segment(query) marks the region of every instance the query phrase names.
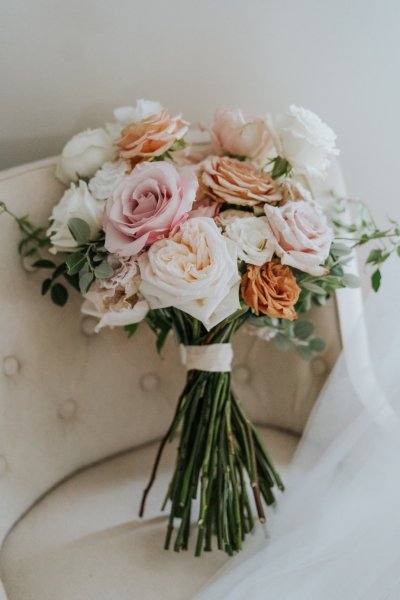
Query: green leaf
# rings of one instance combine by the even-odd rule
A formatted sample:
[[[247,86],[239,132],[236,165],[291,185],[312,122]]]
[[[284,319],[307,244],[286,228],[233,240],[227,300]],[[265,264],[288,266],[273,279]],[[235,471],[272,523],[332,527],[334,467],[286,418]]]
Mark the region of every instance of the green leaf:
[[[130,338],[133,336],[137,329],[139,324],[138,323],[134,323],[132,324],[126,325],[125,324],[124,329],[128,334],[128,338]]]
[[[48,278],[49,279],[45,279],[42,283],[41,290],[41,294],[44,295],[48,292],[52,284],[52,279]]]
[[[379,290],[381,283],[381,273],[379,269],[378,269],[372,274],[371,279],[371,284],[374,291],[376,292]]]
[[[291,166],[289,162],[284,158],[280,156],[278,156],[274,161],[274,166],[271,175],[272,179],[277,179],[282,176],[291,172]]]
[[[333,243],[331,247],[331,252],[337,257],[347,256],[351,254],[352,252],[351,248],[345,244]]]
[[[315,294],[320,294],[324,295],[326,292],[323,287],[320,286],[314,283],[306,281],[301,281],[300,284],[301,287],[306,289],[310,291]]]
[[[95,277],[98,279],[106,279],[111,278],[114,272],[113,269],[109,263],[105,260],[102,263],[95,267],[94,272]]]
[[[312,352],[308,346],[296,346],[296,351],[299,356],[304,360],[310,360],[312,356]]]
[[[369,263],[376,264],[380,262],[381,260],[382,254],[382,250],[380,249],[372,249],[370,252],[366,261],[367,265]]]
[[[73,275],[78,273],[86,263],[86,257],[80,252],[76,252],[67,257],[66,263],[69,275]]]
[[[313,321],[303,320],[299,320],[294,323],[294,333],[296,338],[302,340],[306,340],[311,336],[314,331],[315,327]]]
[[[32,267],[41,268],[54,268],[56,267],[55,263],[49,260],[45,259],[39,259],[32,264]]]
[[[347,273],[342,277],[342,281],[345,286],[351,288],[357,288],[361,286],[361,283],[360,278],[353,274]]]
[[[322,352],[324,351],[326,347],[326,343],[325,342],[322,338],[318,337],[315,337],[310,340],[309,344],[309,348],[314,352]]]
[[[399,257],[400,257],[400,245],[399,247],[398,245],[396,250]]]
[[[90,273],[80,273],[79,282],[79,287],[82,294],[85,294],[88,290],[94,278],[94,276],[92,272],[88,272]]]
[[[272,338],[272,340],[275,346],[281,351],[287,351],[293,347],[293,343],[292,342],[289,338],[284,335],[280,333],[277,334],[277,335]]]
[[[171,329],[171,324],[168,320],[163,317],[161,312],[157,310],[152,310],[147,314],[146,321],[157,337],[156,346],[158,353],[160,353],[164,345],[168,335]]]
[[[78,244],[81,245],[87,243],[90,239],[90,228],[87,222],[79,218],[75,217],[68,220],[68,227],[71,234]]]
[[[63,285],[59,283],[55,283],[51,288],[51,298],[54,303],[59,306],[64,306],[66,303],[68,299],[68,292],[64,285]]]

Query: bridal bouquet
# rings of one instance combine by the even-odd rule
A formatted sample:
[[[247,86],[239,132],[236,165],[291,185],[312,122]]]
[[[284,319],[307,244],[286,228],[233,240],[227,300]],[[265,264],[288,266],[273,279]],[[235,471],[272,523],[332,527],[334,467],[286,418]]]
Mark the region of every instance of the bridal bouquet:
[[[131,336],[143,320],[155,333],[159,352],[170,330],[174,333],[187,369],[187,380],[177,405],[175,416],[161,444],[141,508],[141,515],[165,443],[180,435],[175,470],[164,500],[170,511],[164,547],[187,550],[194,513],[197,524],[196,555],[211,549],[214,538],[219,548],[230,554],[241,549],[246,534],[254,528],[254,512],[261,522],[265,519],[265,506],[274,503],[274,489],[283,490],[283,484],[257,432],[231,388],[232,337],[244,324],[284,349],[292,348],[306,359],[325,348],[323,340],[315,335],[313,323],[300,317],[314,304],[324,304],[335,289],[358,284],[357,278],[344,272],[351,248],[337,240],[333,227],[346,229],[353,245],[389,236],[396,248],[392,233],[378,231],[367,219],[355,226],[341,221],[340,202],[332,222],[310,191],[308,180],[325,176],[331,157],[337,154],[334,132],[310,111],[292,106],[287,114],[263,118],[237,110],[219,110],[211,127],[202,126],[203,143],[190,143],[189,124],[179,116],[171,116],[159,103],[141,100],[135,106],[116,109],[114,122],[98,129],[84,131],[71,139],[63,149],[56,174],[68,187],[50,215],[48,228],[34,227],[27,217],[15,217],[3,203],[0,208],[15,218],[23,234],[19,251],[48,273],[42,284],[42,294],[49,294],[56,305],[66,304],[69,283],[83,295],[82,313],[98,318],[97,332],[106,326],[123,326]],[[376,266],[372,285],[379,287],[379,266],[389,252],[377,248],[370,253],[369,262]]]

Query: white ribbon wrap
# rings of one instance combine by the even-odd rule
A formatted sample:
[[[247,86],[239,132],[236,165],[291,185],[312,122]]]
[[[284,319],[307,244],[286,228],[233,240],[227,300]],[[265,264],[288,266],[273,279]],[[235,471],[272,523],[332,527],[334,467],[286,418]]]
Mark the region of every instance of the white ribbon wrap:
[[[180,346],[180,351],[182,364],[185,365],[187,370],[192,370],[192,369],[210,372],[230,372],[233,356],[233,351],[231,343],[213,343],[215,344],[186,346],[182,344]]]

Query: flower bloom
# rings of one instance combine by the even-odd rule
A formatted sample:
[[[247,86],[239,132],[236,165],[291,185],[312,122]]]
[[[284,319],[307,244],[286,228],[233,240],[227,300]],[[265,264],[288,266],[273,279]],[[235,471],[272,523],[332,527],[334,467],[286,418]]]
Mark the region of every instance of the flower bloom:
[[[335,145],[336,135],[331,128],[327,125],[314,113],[306,109],[291,105],[288,114],[268,118],[268,124],[272,134],[277,153],[288,161],[296,174],[324,177],[330,162],[330,156],[340,154]]]
[[[95,329],[96,333],[106,326],[112,327],[117,326],[124,326],[140,322],[144,319],[149,309],[148,303],[138,295],[138,286],[139,274],[137,265],[133,260],[121,262],[111,279],[96,280],[92,285],[89,291],[84,295],[85,301],[82,306],[81,310],[83,314],[93,316],[99,319]]]
[[[123,178],[129,169],[129,165],[124,161],[119,160],[114,162],[109,161],[103,164],[101,168],[96,172],[94,176],[89,182],[88,187],[94,197],[98,200],[106,200],[110,197],[117,186]]]
[[[207,217],[195,217],[184,222],[173,236],[156,242],[138,258],[141,276],[140,290],[152,308],[163,308],[172,306],[185,312],[202,322],[206,328],[210,329],[240,308],[239,299],[239,288],[240,280],[235,253],[230,251],[229,241],[224,238],[213,220]]]
[[[179,172],[172,163],[162,162],[147,162],[137,165],[130,174],[123,178],[107,202],[104,218],[105,246],[109,252],[128,257],[138,254],[141,250],[168,234],[181,223],[191,209],[196,196],[198,184],[197,179],[190,167],[182,168]]]
[[[257,160],[265,159],[269,151],[272,147],[272,138],[267,128],[266,122],[264,118],[260,116],[247,113],[240,109],[232,109],[224,108],[215,112],[214,121],[211,131],[211,137],[214,148],[217,154],[227,153]]]
[[[65,146],[59,159],[56,171],[56,175],[64,184],[68,184],[72,181],[77,181],[80,177],[85,178],[92,177],[105,161],[112,160],[116,152],[109,134],[102,128],[93,129],[89,129],[73,136]]]
[[[234,219],[226,226],[224,235],[234,242],[236,246],[238,254],[238,258],[250,264],[261,266],[266,262],[271,260],[274,253],[274,244],[270,239],[270,231],[266,217],[261,217],[249,216]]]
[[[225,202],[238,205],[247,206],[261,205],[265,203],[275,203],[280,200],[280,196],[277,192],[275,184],[269,175],[257,169],[248,163],[226,157],[212,156],[203,163],[200,177],[206,193],[219,202]]]
[[[73,184],[67,189],[58,203],[54,208],[50,217],[51,224],[47,231],[49,237],[52,245],[50,252],[54,254],[58,252],[71,252],[75,251],[78,245],[76,241],[73,237],[68,227],[68,221],[72,218],[79,218],[87,222],[90,228],[90,239],[96,239],[99,235],[101,230],[104,207],[104,203],[96,200],[90,193],[87,184],[81,180],[78,185]]]
[[[294,307],[299,297],[301,291],[292,272],[289,267],[283,265],[277,260],[273,260],[261,266],[248,265],[247,270],[242,279],[241,289],[243,300],[253,311],[257,316],[261,312],[271,317],[282,318],[293,320],[298,318]]]
[[[163,154],[172,147],[175,141],[181,139],[185,135],[188,130],[188,122],[181,120],[180,116],[172,117],[163,109],[159,114],[153,115],[139,122],[131,123],[122,129],[121,136],[115,143],[118,149],[119,158],[127,160],[134,164],[143,160],[151,160]]]
[[[298,201],[289,201],[281,207],[273,207],[265,205],[264,209],[275,245],[275,252],[281,259],[282,264],[289,265],[309,274],[317,276],[326,274],[327,270],[322,265],[329,255],[330,248],[333,240],[333,232],[327,220],[320,207],[313,201],[300,200]]]

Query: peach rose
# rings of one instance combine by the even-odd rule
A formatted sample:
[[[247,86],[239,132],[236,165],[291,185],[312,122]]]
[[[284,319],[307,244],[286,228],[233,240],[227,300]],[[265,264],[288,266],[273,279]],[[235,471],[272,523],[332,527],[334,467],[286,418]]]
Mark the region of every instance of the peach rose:
[[[188,123],[180,119],[180,116],[172,117],[164,110],[159,114],[151,116],[139,122],[131,123],[124,128],[121,133],[121,137],[115,143],[119,150],[119,157],[124,160],[129,160],[133,165],[142,160],[151,160],[163,154],[172,147],[175,141],[181,139],[185,135],[188,130]]]
[[[203,162],[200,178],[207,194],[219,202],[225,202],[238,205],[249,206],[262,205],[266,203],[271,204],[276,204],[281,198],[271,177],[267,174],[257,169],[248,163],[226,157],[213,156]]]
[[[258,115],[254,115],[246,112],[240,109],[231,109],[225,108],[216,111],[213,125],[211,131],[212,142],[216,153],[221,154],[224,152],[235,155],[244,156],[256,160],[261,160],[265,159],[271,149],[273,144],[271,135],[268,129],[264,118]]]
[[[248,265],[247,270],[242,279],[241,287],[242,297],[246,303],[253,311],[257,316],[261,312],[271,317],[282,318],[293,320],[298,318],[294,307],[299,297],[301,291],[290,268],[281,264],[278,260],[273,260],[261,266]]]

